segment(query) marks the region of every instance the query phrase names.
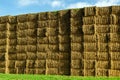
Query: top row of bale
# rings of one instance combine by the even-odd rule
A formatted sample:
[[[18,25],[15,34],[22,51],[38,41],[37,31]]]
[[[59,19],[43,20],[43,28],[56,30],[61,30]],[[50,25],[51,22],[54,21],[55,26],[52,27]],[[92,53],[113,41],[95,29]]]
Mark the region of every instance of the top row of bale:
[[[37,13],[25,14],[14,16],[1,16],[0,19],[0,23],[7,23],[5,22],[14,23],[21,22],[36,21],[40,21],[51,20],[55,20],[62,19],[79,17],[88,16],[98,16],[96,15],[100,16],[114,14],[118,16],[120,15],[120,6],[113,6],[109,7],[88,7],[82,8],[63,10],[51,12],[45,12]]]

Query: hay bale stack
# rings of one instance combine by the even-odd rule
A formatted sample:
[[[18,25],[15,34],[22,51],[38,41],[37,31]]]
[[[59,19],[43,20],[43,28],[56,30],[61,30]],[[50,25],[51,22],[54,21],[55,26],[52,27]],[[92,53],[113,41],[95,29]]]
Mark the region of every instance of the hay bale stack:
[[[111,11],[111,8],[109,7],[97,7],[96,10],[96,15],[100,15],[101,16],[106,15],[110,15]]]
[[[119,15],[120,11],[120,6],[112,6],[111,9],[111,14],[114,14],[119,16],[120,14]]]
[[[96,7],[85,7],[84,10],[84,16],[95,16],[96,14]]]

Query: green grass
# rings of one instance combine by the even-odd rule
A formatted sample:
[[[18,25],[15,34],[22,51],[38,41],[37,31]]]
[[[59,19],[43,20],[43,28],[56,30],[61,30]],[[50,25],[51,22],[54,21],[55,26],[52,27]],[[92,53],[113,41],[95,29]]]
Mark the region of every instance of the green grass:
[[[65,76],[51,75],[34,75],[20,74],[0,74],[0,80],[120,80],[120,77],[86,77],[72,76]]]

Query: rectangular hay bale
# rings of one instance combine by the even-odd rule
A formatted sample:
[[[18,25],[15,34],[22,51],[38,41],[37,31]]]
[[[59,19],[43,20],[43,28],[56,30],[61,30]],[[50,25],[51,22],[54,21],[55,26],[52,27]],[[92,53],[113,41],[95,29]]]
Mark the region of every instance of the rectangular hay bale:
[[[96,72],[96,76],[108,76],[108,69],[97,69]]]
[[[70,10],[71,16],[71,18],[82,17],[84,12],[84,9],[82,8],[78,8],[80,9],[72,9]]]
[[[59,21],[57,20],[48,20],[49,24],[49,27],[52,28],[57,28],[58,27]]]
[[[98,52],[97,55],[97,60],[103,61],[107,61],[109,59],[109,55],[108,52]]]
[[[17,58],[17,54],[7,54],[9,55],[8,58],[10,60],[16,60]]]
[[[15,67],[18,68],[25,68],[26,66],[26,61],[24,60],[22,61],[16,61],[15,63]]]
[[[13,60],[8,60],[8,66],[6,67],[11,68],[15,68],[15,62],[17,61]]]
[[[112,6],[111,9],[111,13],[117,15],[119,15],[120,11],[120,6]]]
[[[27,31],[27,36],[34,37],[38,36],[37,35],[37,29],[27,29],[26,33]]]
[[[84,69],[88,70],[89,69],[95,69],[95,60],[84,60]]]
[[[27,13],[28,21],[37,21],[38,17],[37,19],[38,15],[39,14],[34,13],[30,14],[32,13],[28,14]]]
[[[37,38],[29,37],[27,37],[27,44],[29,45],[33,45],[37,44]]]
[[[75,18],[70,18],[70,23],[72,24],[69,24],[73,27],[77,27],[82,25],[82,17],[77,17]]]
[[[70,35],[71,41],[73,43],[81,43],[83,40],[83,35],[72,35],[74,34]]]
[[[7,24],[0,24],[0,31],[4,31],[7,30]]]
[[[84,42],[92,42],[90,43],[95,42],[97,41],[97,36],[95,35],[86,35],[82,36],[84,37]]]
[[[87,60],[96,60],[97,56],[96,58],[97,53],[95,52],[84,52],[84,59]]]
[[[83,25],[88,25],[95,24],[95,16],[89,16],[87,17],[83,17]]]
[[[26,22],[22,22],[24,23],[18,23],[16,27],[17,27],[17,30],[24,30],[28,28],[28,23]]]
[[[78,60],[71,60],[71,68],[82,69],[84,69],[84,61],[83,63],[82,59]]]
[[[10,45],[17,45],[17,39],[10,39],[8,40],[9,44]],[[6,41],[5,39],[4,41]],[[3,43],[4,43],[4,42],[3,41]]]
[[[110,7],[97,7],[96,10],[96,14],[101,16],[105,15],[109,15],[110,13]]]
[[[93,69],[89,69],[91,70],[84,70],[84,76],[95,76],[95,70]]]
[[[4,61],[0,61],[0,68],[4,68],[6,64],[6,62]]]
[[[27,57],[26,53],[17,53],[17,60],[26,60],[27,58]]]
[[[27,37],[23,38],[19,38],[18,36],[17,41],[17,45],[27,45],[27,41],[28,41]]]
[[[57,44],[49,44],[48,46],[48,50],[51,51],[58,51],[59,49],[59,45]]]
[[[71,51],[71,60],[79,60],[83,58],[83,54],[81,52],[77,51]]]
[[[42,12],[38,14],[38,20],[40,21],[49,19],[48,18],[48,13],[46,12]]]
[[[100,52],[104,52],[108,51],[109,47],[109,44],[107,43],[99,43],[98,41],[98,51]]]
[[[94,32],[99,33],[109,33],[110,32],[110,28],[109,25],[97,25],[96,27],[96,31]]]
[[[84,34],[86,35],[90,35],[95,34],[95,25],[83,25],[82,28]]]
[[[52,60],[48,59],[47,61],[46,59],[46,64],[47,68],[58,68],[59,66],[59,60]]]
[[[16,50],[18,52],[26,52],[27,50],[27,46],[25,45],[17,45]]]
[[[71,34],[83,34],[82,27],[79,27],[71,26]]]
[[[27,47],[27,51],[30,52],[36,52],[37,50],[37,46],[35,45],[28,45]]]
[[[56,36],[50,36],[49,38],[48,36],[49,42],[49,44],[57,44],[58,42],[58,37]]]
[[[59,56],[60,56],[59,52],[48,52],[47,55],[47,59],[52,60],[59,60]]]
[[[20,22],[27,22],[28,19],[27,14],[23,14],[18,16],[17,17],[17,21]]]
[[[0,53],[0,61],[4,61],[5,59],[5,53]]]
[[[7,50],[6,49],[6,45],[1,45],[0,48],[0,52],[6,52]]]
[[[109,62],[110,61],[97,61],[96,64],[96,68],[101,69],[109,69],[109,65],[110,67]]]
[[[44,74],[45,76],[46,70],[45,68],[38,68],[37,70],[36,68],[36,73],[34,74]]]
[[[119,34],[120,33],[120,29],[119,25],[109,25],[110,27],[110,32],[113,33],[118,33]]]
[[[81,43],[71,43],[71,50],[74,51],[82,51],[83,49],[83,44]]]
[[[46,70],[46,74],[49,75],[57,75],[58,73],[58,68],[47,68]]]
[[[34,68],[35,66],[35,61],[33,60],[27,60],[26,63],[26,68]]]
[[[70,55],[69,52],[59,52],[59,60],[69,60],[70,59]]]
[[[36,60],[37,56],[36,52],[27,52],[26,56],[28,60]]]
[[[70,36],[68,35],[58,35],[59,43],[69,43],[70,41]]]
[[[22,38],[27,37],[27,30],[17,30],[17,37]]]
[[[54,20],[58,19],[58,11],[54,11],[56,12],[48,12],[48,19],[50,20]]]
[[[46,36],[57,36],[58,34],[58,29],[54,28],[46,28]]]
[[[120,43],[116,43],[118,42],[114,43],[110,43],[109,50],[113,52],[120,52]]]
[[[96,7],[85,7],[84,10],[84,16],[92,16],[96,15]]]
[[[38,21],[38,26],[36,27],[40,28],[44,28],[49,26],[49,21],[47,20],[43,21]]]
[[[6,45],[7,43],[7,39],[0,39],[0,45]]]
[[[48,44],[38,44],[37,47],[37,51],[39,52],[43,52],[48,50]]]
[[[59,68],[70,68],[70,61],[68,60],[59,60]]]
[[[82,69],[78,69],[74,68],[76,69],[72,68],[71,71],[71,76],[84,76],[84,70]]]
[[[35,22],[27,22],[27,28],[29,29],[33,29],[37,28],[37,23]]]
[[[116,70],[120,70],[120,61],[111,61],[111,69]]]
[[[47,53],[45,52],[37,52],[37,56],[36,54],[38,60],[45,60],[47,57]]]
[[[0,39],[8,38],[7,37],[7,31],[1,31],[0,34]]]
[[[97,26],[98,25],[109,25],[110,23],[110,17],[108,16],[97,16],[95,20]]]
[[[120,52],[112,52],[110,53],[111,57],[111,60],[120,60]]]
[[[98,33],[97,35],[98,39],[98,42],[107,43],[109,41],[110,37],[110,35],[106,33],[107,34],[102,33]]]
[[[59,68],[59,75],[70,75],[70,69],[68,68]]]
[[[40,37],[46,37],[46,28],[37,28],[37,36]]]
[[[97,46],[96,48],[97,44],[95,43],[84,43],[84,51],[85,51],[89,52],[87,51],[94,52],[95,51],[96,53],[97,49]]]
[[[70,51],[70,44],[65,44],[67,43],[63,44],[59,44],[59,51]]]
[[[120,43],[120,34],[114,33],[110,33],[110,42],[116,42]]]
[[[119,77],[120,75],[120,70],[109,70],[109,76],[111,76],[116,77],[114,76]]]

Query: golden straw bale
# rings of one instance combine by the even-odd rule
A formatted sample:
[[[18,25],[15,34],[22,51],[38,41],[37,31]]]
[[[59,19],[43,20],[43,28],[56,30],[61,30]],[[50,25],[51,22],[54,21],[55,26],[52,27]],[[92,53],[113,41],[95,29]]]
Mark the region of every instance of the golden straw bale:
[[[111,76],[116,77],[114,76],[119,77],[120,75],[120,70],[109,70],[109,76]]]
[[[29,68],[34,68],[35,64],[34,66],[35,62],[34,60],[27,60],[26,63],[26,67]]]
[[[60,20],[64,21],[70,18],[70,10],[62,10],[58,12],[60,21],[62,21]]]
[[[108,51],[109,45],[108,43],[98,43],[98,51],[100,52],[104,52]]]
[[[60,35],[69,35],[70,33],[70,26],[68,25],[69,26],[64,26],[60,27],[59,25],[59,31],[58,31]]]
[[[28,37],[27,38],[27,43],[28,45],[32,45],[37,44],[37,39],[36,38]]]
[[[119,15],[120,11],[119,13],[120,9],[120,6],[112,6],[111,9],[112,9],[111,12],[112,14]]]
[[[5,31],[1,31],[0,34],[0,39],[7,38],[7,32]]]
[[[0,61],[0,68],[4,68],[5,66],[5,61]]]
[[[59,41],[59,43],[69,43],[70,41],[70,36],[68,35],[58,35]]]
[[[25,37],[27,36],[27,30],[18,30],[17,33],[17,37],[22,37],[20,38]]]
[[[9,22],[9,16],[1,16],[0,19],[0,23],[5,23]]]
[[[25,68],[26,66],[26,61],[16,61],[15,63],[15,67],[20,68]]]
[[[36,55],[38,60],[45,60],[47,57],[47,53],[45,52],[37,52],[37,54]]]
[[[84,60],[84,68],[87,69],[94,69],[95,67],[95,60]]]
[[[84,64],[82,60],[71,60],[71,68],[79,69],[77,68],[82,69],[84,68]]]
[[[19,52],[26,52],[27,50],[27,46],[25,45],[17,45],[16,49],[18,53]]]
[[[10,60],[16,60],[17,58],[17,54],[7,54],[9,55],[8,58]]]
[[[110,67],[109,62],[110,61],[97,61],[96,64],[96,68],[101,69],[109,69],[109,65]]]
[[[97,7],[96,10],[96,14],[101,16],[105,15],[109,15],[110,13],[110,7]]]
[[[37,36],[40,37],[45,37],[46,36],[45,32],[46,34],[46,28],[38,28],[37,31]]]
[[[84,12],[83,8],[79,8],[77,9],[73,9],[69,10],[72,12],[70,12],[71,14],[71,18],[82,17]]]
[[[70,66],[70,61],[68,60],[59,60],[59,67],[62,68],[69,68]]]
[[[58,37],[56,36],[50,36],[49,38],[48,36],[49,42],[49,44],[57,44],[58,42]]]
[[[95,69],[90,69],[88,70],[84,70],[84,76],[95,76]]]
[[[59,66],[59,60],[46,60],[46,64],[47,68],[58,68]]]
[[[108,16],[97,16],[96,19],[95,23],[96,21],[96,25],[109,25],[110,23],[110,17]]]
[[[16,68],[16,74],[25,74],[25,68],[23,67],[20,67]]]
[[[47,20],[43,21],[38,21],[38,28],[44,28],[49,26],[49,21]]]
[[[16,32],[14,31],[9,31],[9,39],[13,39],[17,37]]]
[[[20,45],[27,45],[27,41],[28,41],[27,37],[23,38],[17,38],[17,44]]]
[[[17,61],[13,60],[8,60],[8,68],[15,68],[15,62]]]
[[[46,36],[57,36],[58,34],[58,29],[54,28],[46,28]]]
[[[56,12],[48,12],[48,19],[50,20],[54,20],[58,19],[58,11],[54,11]]]
[[[37,70],[36,68],[36,73],[34,74],[44,74],[44,76],[46,72],[46,68],[38,68]]]
[[[36,22],[27,22],[27,28],[29,29],[33,29],[37,28],[37,26]]]
[[[54,28],[58,27],[58,20],[48,20],[49,24],[49,27]]]
[[[89,60],[96,60],[96,57],[97,53],[95,52],[84,52],[84,59]]]
[[[25,14],[17,16],[17,22],[27,22],[28,20],[27,14]]]
[[[111,61],[111,69],[116,70],[120,70],[120,61]]]
[[[41,21],[49,19],[48,18],[48,12],[42,12],[38,14],[38,20]]]
[[[110,32],[110,28],[109,25],[97,25],[96,29],[96,33],[109,33]]]
[[[0,24],[0,31],[4,31],[7,30],[7,24],[3,23],[5,24]]]
[[[54,60],[59,60],[59,56],[60,56],[59,52],[54,52],[50,51],[52,52],[48,52],[47,57],[47,59]]]
[[[10,45],[17,45],[17,39],[10,39],[8,40],[9,44]],[[5,39],[5,41],[6,41],[6,40]]]
[[[84,43],[84,51],[90,52],[88,51],[94,52],[95,51],[96,53],[97,50],[97,48],[96,45],[97,47],[96,43]]]
[[[86,35],[91,35],[95,33],[95,25],[84,25],[82,26],[83,28],[83,33]]]
[[[113,25],[118,24],[118,18],[116,17],[119,17],[114,14],[111,14],[110,17],[110,24],[115,24]]]
[[[62,51],[70,51],[70,44],[65,44],[67,43],[63,44],[59,44],[59,50]]]
[[[111,55],[111,60],[120,60],[120,52],[112,52],[110,53]]]
[[[37,57],[36,52],[27,52],[27,54],[26,55],[28,60],[35,60]]]
[[[30,68],[26,69],[25,73],[28,74],[35,74],[36,72],[36,70],[34,69],[28,69]]]
[[[62,60],[69,60],[70,59],[70,55],[69,52],[59,52],[59,59]]]
[[[95,35],[85,35],[83,36],[84,38],[84,42],[96,42],[97,40],[97,36]]]
[[[34,67],[37,68],[45,68],[46,66],[46,60],[36,60],[35,63]]]
[[[93,16],[89,16],[91,17],[83,17],[83,25],[88,25],[95,24],[95,17]]]
[[[36,13],[32,14],[34,13],[30,14],[27,14],[28,20],[29,21],[37,21],[38,14],[34,14]]]
[[[37,46],[37,51],[40,52],[47,51],[48,49],[48,44],[40,44],[38,45]]]
[[[16,23],[17,21],[17,16],[9,16],[9,23],[12,24]]]
[[[4,39],[0,39],[0,45],[6,45],[6,41],[8,40]]]
[[[71,59],[74,60],[79,60],[83,58],[83,54],[81,52],[75,51],[71,51]]]
[[[1,45],[0,48],[0,52],[6,52],[6,45]]]
[[[100,42],[104,43],[108,42],[110,37],[109,34],[99,33],[97,34],[98,38],[98,42]]]
[[[71,76],[84,76],[84,70],[80,69],[76,69],[72,68],[71,71]]]
[[[35,45],[27,45],[27,51],[30,52],[36,52],[37,50],[37,46]]]
[[[47,37],[37,37],[37,44],[48,44],[49,41]]]
[[[22,22],[24,23],[18,23],[17,26],[17,30],[24,30],[28,28],[28,23],[26,22]]]
[[[5,53],[0,53],[0,60],[4,61],[5,59]]]
[[[71,42],[76,43],[81,43],[83,40],[83,35],[72,35],[74,34],[70,35],[71,39]],[[66,39],[66,41],[67,41],[67,40]]]
[[[78,18],[78,17],[74,18],[71,18],[70,20],[71,24],[70,25],[74,27],[77,27],[82,25],[82,17]]]
[[[27,57],[26,53],[17,53],[17,60],[26,60],[27,58]]]
[[[114,43],[110,43],[109,50],[113,52],[119,52],[120,50],[120,43],[116,43],[118,42]]]
[[[113,33],[118,33],[119,34],[120,33],[120,29],[119,25],[110,25],[110,32]]]
[[[71,34],[82,34],[83,32],[81,27],[76,27],[72,26],[71,29]]]
[[[46,70],[46,74],[53,75],[58,75],[58,68],[49,68]]]
[[[96,15],[96,7],[85,7],[84,10],[84,16],[92,16]]]
[[[110,42],[118,42],[119,44],[120,40],[120,35],[116,33],[110,33]]]
[[[37,30],[35,29],[29,29],[25,32],[27,32],[27,36],[34,37],[38,36],[37,35]]]
[[[108,76],[108,69],[97,69],[96,72],[96,76]]]
[[[12,31],[16,31],[17,29],[17,24],[9,24],[9,30]]]
[[[107,61],[109,59],[109,55],[108,52],[98,52],[97,55],[97,60],[103,61]]]
[[[59,49],[59,45],[57,44],[49,44],[48,46],[48,50],[51,51],[58,51]]]
[[[59,75],[70,75],[70,69],[68,68],[59,68]]]
[[[80,43],[71,43],[71,50],[74,51],[82,51],[83,49],[83,45]]]

